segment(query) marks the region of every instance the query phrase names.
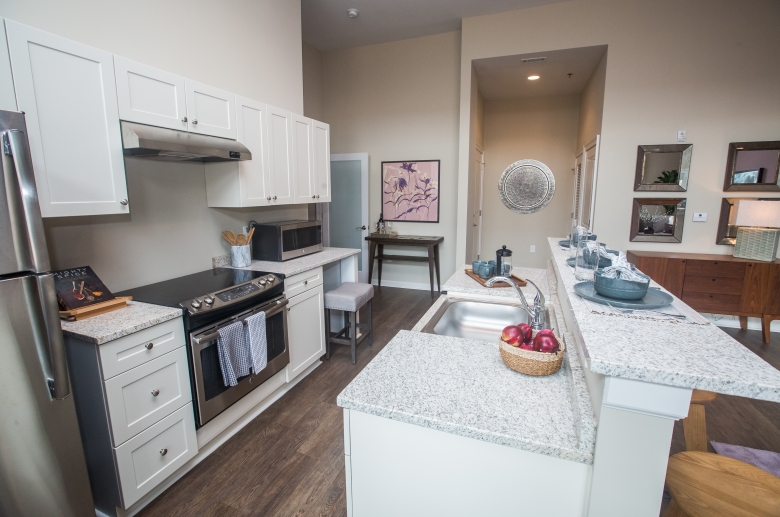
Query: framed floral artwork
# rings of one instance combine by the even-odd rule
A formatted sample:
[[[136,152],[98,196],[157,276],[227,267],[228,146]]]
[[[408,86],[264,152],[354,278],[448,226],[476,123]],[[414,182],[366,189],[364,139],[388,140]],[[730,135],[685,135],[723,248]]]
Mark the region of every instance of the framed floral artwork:
[[[439,223],[439,194],[440,160],[422,160],[415,161],[381,162],[382,176],[382,218],[386,221],[399,221]]]

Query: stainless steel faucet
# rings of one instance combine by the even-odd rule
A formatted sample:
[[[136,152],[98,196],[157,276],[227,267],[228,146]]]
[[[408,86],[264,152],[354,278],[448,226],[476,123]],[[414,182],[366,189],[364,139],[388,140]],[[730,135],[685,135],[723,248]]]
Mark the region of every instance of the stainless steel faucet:
[[[533,309],[529,306],[524,294],[518,285],[511,278],[500,276],[496,276],[489,279],[486,283],[487,286],[491,286],[496,282],[503,282],[507,283],[513,287],[519,297],[524,308],[531,318],[531,325],[534,330],[541,330],[544,326],[544,314],[545,298],[538,286],[530,280],[525,281],[536,289],[537,293],[534,299],[534,304]]]

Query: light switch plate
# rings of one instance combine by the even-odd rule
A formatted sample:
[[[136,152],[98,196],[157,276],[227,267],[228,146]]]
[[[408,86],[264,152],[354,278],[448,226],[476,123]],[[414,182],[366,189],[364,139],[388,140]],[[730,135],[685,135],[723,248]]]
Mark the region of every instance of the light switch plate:
[[[530,252],[535,252],[535,245],[530,245]]]
[[[680,142],[685,142],[686,140],[686,130],[679,130],[677,134],[677,141]]]
[[[693,213],[693,222],[706,222],[707,220],[707,213]]]

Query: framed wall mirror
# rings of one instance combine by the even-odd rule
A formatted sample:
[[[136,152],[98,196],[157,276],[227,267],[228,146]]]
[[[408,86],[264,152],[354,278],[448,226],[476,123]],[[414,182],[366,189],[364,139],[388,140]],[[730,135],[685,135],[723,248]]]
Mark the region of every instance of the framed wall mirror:
[[[638,145],[634,191],[687,191],[692,152],[692,144],[675,144],[673,145]]]
[[[780,141],[768,141],[764,142],[738,142],[729,144],[725,177],[724,182],[724,191],[780,191]]]
[[[681,242],[685,217],[686,198],[633,198],[633,210],[630,234],[630,241],[635,242]]]
[[[738,226],[735,223],[739,209],[739,202],[743,200],[749,200],[772,201],[780,202],[780,198],[723,198],[722,201],[716,240],[716,244],[725,245],[735,245]]]

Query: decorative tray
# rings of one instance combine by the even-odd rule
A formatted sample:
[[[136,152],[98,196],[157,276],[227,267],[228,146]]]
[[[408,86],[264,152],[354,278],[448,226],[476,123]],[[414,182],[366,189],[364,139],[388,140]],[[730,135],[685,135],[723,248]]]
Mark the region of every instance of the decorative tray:
[[[623,300],[605,297],[596,292],[592,281],[585,281],[574,285],[575,292],[583,298],[592,302],[619,308],[639,310],[651,310],[666,307],[672,304],[673,296],[658,289],[650,288],[644,298],[637,300]]]
[[[467,275],[479,283],[484,287],[491,288],[502,288],[511,287],[510,285],[504,282],[497,282],[490,286],[486,285],[487,279],[483,279],[477,274],[473,272],[472,268],[468,268],[465,270],[466,276]],[[527,285],[526,281],[513,273],[511,277],[520,288]]]

